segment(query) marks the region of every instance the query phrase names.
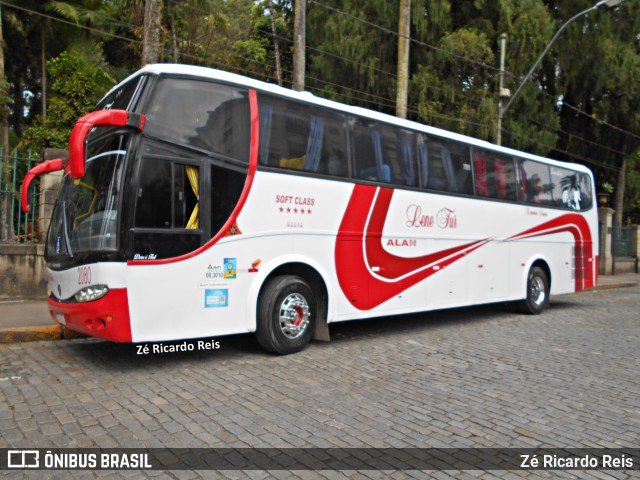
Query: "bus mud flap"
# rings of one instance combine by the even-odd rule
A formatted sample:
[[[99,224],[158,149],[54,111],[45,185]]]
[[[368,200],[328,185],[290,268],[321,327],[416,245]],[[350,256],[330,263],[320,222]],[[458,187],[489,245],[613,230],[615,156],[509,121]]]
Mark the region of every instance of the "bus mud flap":
[[[318,314],[313,335],[312,340],[323,342],[330,342],[330,334],[328,325],[327,320],[327,312],[326,301],[321,303],[321,305],[318,309]]]

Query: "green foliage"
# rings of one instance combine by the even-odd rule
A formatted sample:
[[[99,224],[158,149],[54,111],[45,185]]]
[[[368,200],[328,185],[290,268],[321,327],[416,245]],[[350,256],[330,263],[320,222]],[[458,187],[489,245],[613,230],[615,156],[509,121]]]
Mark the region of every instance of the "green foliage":
[[[640,224],[640,151],[638,151],[631,158],[627,175],[627,183],[625,193],[625,217],[628,223]]]
[[[627,188],[625,216],[638,209],[640,132],[640,50],[638,44],[640,0],[627,0],[615,10],[600,9],[578,19],[565,30],[509,108],[503,120],[503,144],[519,149],[587,164],[594,169],[599,184],[606,180],[616,185],[616,193]],[[498,112],[498,73],[501,33],[507,33],[506,88],[514,92],[560,26],[577,13],[591,7],[595,0],[412,0],[408,118],[487,140],[495,140]],[[21,0],[26,7],[131,39],[111,38],[3,7],[9,92],[1,102],[10,109],[13,129],[19,135],[27,125],[22,142],[34,141],[41,146],[66,146],[69,129],[114,82],[139,67],[144,0]],[[325,0],[307,3],[307,89],[320,96],[393,114],[395,110],[399,3],[382,0]],[[272,0],[276,29],[275,40],[271,33],[271,11],[267,0],[174,0],[164,2],[162,25],[163,60],[211,66],[275,82],[275,41],[279,45],[285,87],[290,84],[292,71],[294,0]],[[42,100],[40,56],[43,49],[50,60],[48,121],[38,118]],[[624,157],[628,162],[626,182],[616,177]],[[57,56],[72,45],[74,53]],[[92,60],[83,65],[73,63],[83,58]]]
[[[51,94],[47,117],[45,121],[38,117],[32,126],[26,129],[20,143],[38,149],[50,147],[66,148],[71,130],[79,118],[93,109],[96,104],[114,83],[113,79],[103,70],[73,52],[64,52],[58,57],[47,62],[51,83]]]

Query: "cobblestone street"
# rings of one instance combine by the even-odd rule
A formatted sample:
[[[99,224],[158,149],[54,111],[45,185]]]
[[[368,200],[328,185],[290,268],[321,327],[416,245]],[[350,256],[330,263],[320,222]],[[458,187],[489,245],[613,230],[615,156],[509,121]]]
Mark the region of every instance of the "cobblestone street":
[[[264,353],[252,336],[218,337],[218,350],[139,354],[137,346],[83,340],[0,345],[0,447],[132,447],[640,447],[640,376],[638,372],[640,339],[640,287],[598,291],[552,298],[552,308],[540,316],[521,315],[495,305],[336,325],[331,326],[332,343],[315,343],[299,354],[281,357]],[[142,478],[147,476],[259,478],[387,478],[391,472],[292,471],[156,472],[118,472],[115,477]],[[425,478],[632,478],[638,471],[572,471],[544,472],[431,472],[409,471],[392,473],[394,477]],[[72,477],[87,478],[114,473],[74,471]],[[67,478],[67,472],[39,472],[39,478]],[[22,472],[11,472],[9,478],[22,478]]]

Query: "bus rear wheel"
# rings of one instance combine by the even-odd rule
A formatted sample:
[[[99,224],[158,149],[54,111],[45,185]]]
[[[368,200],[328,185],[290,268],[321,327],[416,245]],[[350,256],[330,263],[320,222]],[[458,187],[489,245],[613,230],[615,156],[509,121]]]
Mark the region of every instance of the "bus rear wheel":
[[[280,354],[290,354],[300,351],[309,343],[314,329],[316,312],[316,301],[311,287],[302,277],[291,275],[281,275],[267,281],[260,295],[258,303],[258,320],[256,336],[261,346],[268,351]]]
[[[525,299],[518,303],[519,309],[524,313],[535,315],[542,313],[549,303],[549,282],[546,272],[541,268],[536,266],[531,268],[528,275]]]

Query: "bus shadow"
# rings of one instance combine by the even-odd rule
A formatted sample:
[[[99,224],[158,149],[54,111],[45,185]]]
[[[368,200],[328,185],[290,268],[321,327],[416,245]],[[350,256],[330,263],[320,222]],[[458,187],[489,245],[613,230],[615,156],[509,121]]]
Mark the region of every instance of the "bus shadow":
[[[514,313],[512,306],[501,303],[496,303],[479,306],[463,307],[433,311],[390,316],[344,322],[331,325],[331,341],[347,341],[361,338],[365,336],[390,336],[402,334],[409,332],[427,331],[455,325],[476,324],[486,321],[491,321],[504,316],[521,316],[522,314]]]
[[[129,370],[133,371],[149,369],[153,371],[178,364],[182,365],[201,364],[212,361],[223,364],[228,361],[249,360],[273,356],[261,348],[253,334],[240,334],[211,338],[132,344],[124,344],[92,339],[71,341],[69,347],[84,363],[95,368],[117,371]],[[372,318],[335,323],[330,325],[331,343],[313,342],[309,348],[321,348],[326,345],[344,342],[358,341],[367,337],[404,335],[408,332],[427,332],[444,328],[448,326],[475,325],[510,317],[515,320],[526,320],[533,317],[518,312],[510,305],[503,303],[495,303],[478,306],[464,307],[417,313]],[[573,308],[576,304],[568,300],[553,300],[551,310],[564,310]]]
[[[404,334],[408,332],[422,332],[444,328],[448,326],[476,325],[509,317],[516,321],[526,321],[537,317],[520,312],[514,303],[499,302],[476,306],[460,307],[424,312],[373,318],[364,320],[356,320],[337,323],[330,326],[332,342],[356,340],[368,336],[390,336]],[[555,311],[568,310],[577,307],[573,295],[565,296],[551,297],[551,308],[542,313],[542,317]]]
[[[110,342],[97,339],[86,339],[70,341],[69,349],[73,352],[84,365],[102,370],[123,372],[124,371],[139,371],[149,369],[153,371],[170,366],[193,364],[202,364],[213,360],[224,363],[229,360],[240,358],[262,357],[266,354],[252,334],[235,335],[170,341],[130,344]]]

